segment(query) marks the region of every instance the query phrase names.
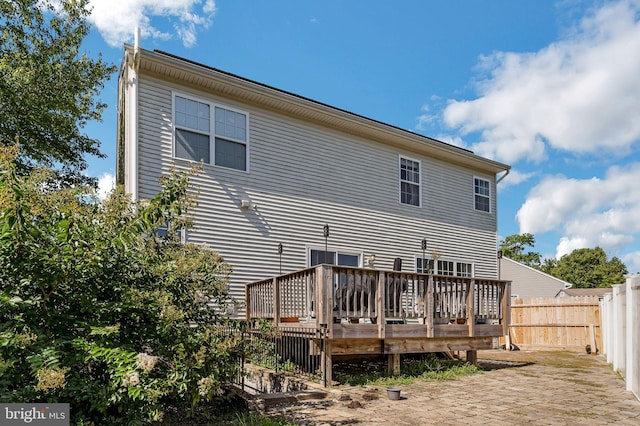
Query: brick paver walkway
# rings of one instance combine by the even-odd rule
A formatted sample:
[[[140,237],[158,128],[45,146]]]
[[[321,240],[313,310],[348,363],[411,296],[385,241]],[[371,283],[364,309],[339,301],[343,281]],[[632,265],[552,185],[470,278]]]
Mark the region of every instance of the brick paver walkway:
[[[270,411],[275,415],[282,415],[297,424],[316,425],[422,425],[427,424],[450,425],[478,424],[509,425],[534,423],[538,425],[640,425],[640,403],[632,393],[625,391],[624,382],[614,373],[601,356],[560,352],[484,351],[479,353],[480,364],[489,370],[483,373],[453,381],[437,382],[416,381],[413,385],[402,386],[401,401],[389,401],[384,386],[374,390],[361,387],[336,387],[327,400],[274,408]],[[377,399],[370,400],[370,395],[379,395]],[[345,400],[347,394],[351,399]]]

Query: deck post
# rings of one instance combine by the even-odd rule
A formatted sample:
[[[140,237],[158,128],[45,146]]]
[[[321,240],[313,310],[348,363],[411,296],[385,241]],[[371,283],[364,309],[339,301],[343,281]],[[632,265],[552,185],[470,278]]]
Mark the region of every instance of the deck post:
[[[388,354],[387,358],[388,360],[388,374],[395,376],[401,375],[400,374],[401,358],[401,354],[397,353],[392,353],[394,354]]]
[[[250,303],[251,299],[250,298],[250,289],[248,285],[246,285],[245,288],[245,318],[247,322],[251,320]]]
[[[385,337],[386,320],[385,315],[385,300],[386,296],[385,291],[386,287],[385,285],[386,277],[384,271],[379,271],[378,274],[377,288],[376,305],[377,314],[378,334],[378,339],[384,339]]]
[[[467,313],[468,335],[473,338],[475,334],[475,298],[475,279],[471,279],[468,284],[467,297]]]
[[[434,337],[434,284],[433,275],[429,274],[428,280],[427,291],[425,296],[426,298],[425,304],[426,308],[426,317],[427,333],[427,337]]]
[[[504,287],[502,294],[502,302],[501,300],[502,307],[502,317],[503,335],[506,336],[509,334],[510,316],[510,309],[511,295],[510,282],[503,282],[502,284]]]
[[[466,361],[471,364],[477,366],[477,350],[467,350],[466,353]]]
[[[322,359],[322,372],[324,377],[325,387],[328,386],[330,387],[332,384],[332,367],[331,340],[325,337],[324,344],[324,349],[321,355]]]
[[[280,283],[277,277],[273,277],[273,292],[274,290],[273,301],[274,305],[273,308],[274,318],[274,322],[276,329],[280,321]]]
[[[318,265],[316,289],[316,299],[318,303],[316,319],[316,325],[327,324],[327,330],[328,336],[331,336],[333,325],[333,298],[332,275],[332,267],[329,265]]]

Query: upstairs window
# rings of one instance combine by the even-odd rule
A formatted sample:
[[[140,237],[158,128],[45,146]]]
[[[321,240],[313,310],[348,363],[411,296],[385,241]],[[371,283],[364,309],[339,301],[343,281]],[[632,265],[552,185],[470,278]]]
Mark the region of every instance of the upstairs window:
[[[421,181],[420,174],[420,162],[403,157],[400,157],[400,166],[399,170],[400,180],[400,203],[417,206],[421,206],[420,196],[421,190],[420,185]]]
[[[176,95],[174,99],[175,157],[177,157],[223,167],[246,171],[248,154],[247,119],[247,114],[205,102]]]
[[[215,107],[215,165],[241,170],[247,170],[246,164],[247,152],[247,136],[246,115],[220,107]]]
[[[206,164],[210,162],[210,108],[208,104],[185,98],[176,95],[175,100],[175,156],[198,162],[203,160]]]
[[[475,210],[486,212],[490,212],[490,181],[480,178],[474,177],[474,204]]]

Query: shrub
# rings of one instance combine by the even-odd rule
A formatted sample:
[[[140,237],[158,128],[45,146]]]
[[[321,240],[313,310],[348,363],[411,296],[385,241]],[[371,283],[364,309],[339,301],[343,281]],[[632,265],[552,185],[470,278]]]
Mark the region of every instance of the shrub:
[[[221,333],[235,324],[228,319],[227,279],[230,268],[217,253],[203,246],[180,243],[179,231],[189,227],[188,211],[196,203],[187,190],[191,172],[173,173],[164,179],[160,193],[150,201],[134,205],[120,187],[100,203],[87,188],[59,188],[47,170],[40,170],[23,177],[16,173],[16,149],[0,148],[0,402],[67,402],[71,404],[73,424],[137,424],[162,419],[162,406],[177,406],[187,410],[202,401],[209,401],[221,395],[223,382],[236,373],[235,357],[244,349],[237,333]],[[166,236],[159,238],[157,230],[167,225]]]

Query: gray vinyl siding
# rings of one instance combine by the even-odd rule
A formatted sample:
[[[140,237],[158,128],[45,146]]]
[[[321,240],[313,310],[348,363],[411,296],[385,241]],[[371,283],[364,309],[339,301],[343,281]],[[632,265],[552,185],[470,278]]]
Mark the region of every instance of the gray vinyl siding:
[[[527,266],[507,258],[500,259],[500,279],[512,281],[511,292],[512,297],[524,298],[539,297],[555,297],[559,291],[564,289],[569,283]]]
[[[152,198],[159,189],[158,179],[175,165],[179,168],[189,167],[191,162],[172,158],[172,90],[210,100],[249,113],[250,172],[246,172],[205,165],[202,173],[193,179],[193,184],[200,190],[199,205],[195,211],[196,228],[188,234],[189,241],[206,244],[219,252],[234,269],[231,282],[232,294],[241,299],[244,295],[244,283],[279,273],[277,245],[283,243],[282,270],[286,272],[306,267],[308,247],[324,249],[323,224],[330,224],[329,249],[376,255],[375,268],[391,269],[395,257],[403,258],[403,270],[415,271],[415,256],[421,256],[420,242],[424,236],[428,241],[427,256],[435,249],[443,259],[473,263],[475,276],[497,278],[496,254],[495,176],[457,166],[279,114],[139,76],[139,199]],[[399,203],[399,155],[421,160],[422,208]],[[491,213],[474,211],[473,176],[481,177],[491,182]],[[257,205],[257,210],[241,210],[240,203],[244,198]]]

